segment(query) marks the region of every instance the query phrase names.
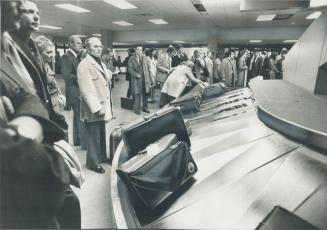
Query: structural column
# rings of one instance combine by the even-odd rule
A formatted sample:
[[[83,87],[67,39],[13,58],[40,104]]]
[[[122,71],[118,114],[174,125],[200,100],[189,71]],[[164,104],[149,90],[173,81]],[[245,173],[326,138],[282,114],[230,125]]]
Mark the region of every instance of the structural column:
[[[113,37],[112,33],[114,33],[110,30],[101,30],[101,39],[102,43],[105,48],[111,48],[112,50],[113,46]]]

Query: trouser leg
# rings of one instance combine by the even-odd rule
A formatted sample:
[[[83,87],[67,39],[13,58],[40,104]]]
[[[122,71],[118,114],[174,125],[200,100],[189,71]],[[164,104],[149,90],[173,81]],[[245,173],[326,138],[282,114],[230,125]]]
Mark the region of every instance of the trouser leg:
[[[78,124],[80,119],[79,114],[79,104],[78,102],[74,102],[73,104],[72,102],[73,116],[73,142],[75,146],[80,144],[81,141],[79,135],[79,124]]]
[[[99,162],[100,150],[100,123],[102,122],[85,122],[85,124],[87,132],[87,151],[86,166],[89,168],[95,168],[99,166],[100,160]]]
[[[143,103],[143,107],[142,108],[146,110],[148,109],[148,95],[145,93],[143,93],[142,97]]]
[[[136,114],[140,114],[141,104],[141,94],[135,94],[134,107],[134,111]]]
[[[78,198],[71,188],[68,188],[66,192],[65,197],[63,204],[63,205],[58,213],[57,218],[59,224],[62,229],[81,229],[81,216],[80,203]]]
[[[102,160],[102,162],[106,160],[107,160],[106,142],[106,137],[105,122],[101,122],[100,125],[100,150],[99,154],[100,153],[99,157],[100,163]]]

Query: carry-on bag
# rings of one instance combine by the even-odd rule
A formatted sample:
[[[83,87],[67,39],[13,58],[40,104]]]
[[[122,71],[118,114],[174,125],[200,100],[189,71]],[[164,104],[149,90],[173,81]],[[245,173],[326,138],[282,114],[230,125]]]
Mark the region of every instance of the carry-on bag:
[[[191,144],[183,118],[179,109],[172,107],[168,107],[160,110],[155,113],[149,115],[139,119],[123,127],[122,132],[123,139],[128,153],[131,158],[133,156],[150,144],[158,140],[162,137],[168,134],[176,134],[178,141],[184,141],[190,148]]]
[[[199,84],[196,86],[190,91],[184,95],[177,98],[176,99],[169,103],[169,105],[177,107],[181,107],[180,108],[183,113],[193,112],[197,112],[200,111],[200,106],[202,98],[202,92],[204,87],[200,84]]]
[[[164,202],[166,199],[181,187],[198,171],[197,167],[191,155],[185,142],[177,142],[177,143],[169,147],[156,155],[142,154],[138,154],[123,164],[117,169],[117,173],[125,183],[133,195],[136,195],[145,206],[150,209],[154,209]]]
[[[223,84],[219,83],[215,84],[210,85],[203,89],[202,94],[203,99],[207,99],[212,97],[216,97],[222,95],[224,92],[224,88],[225,88]]]
[[[283,208],[279,206],[275,206],[271,212],[265,217],[255,229],[256,230],[272,230],[293,229],[298,229],[313,230],[317,230],[320,229],[305,220],[294,214]]]
[[[131,110],[133,110],[134,103],[134,99],[130,98],[121,97],[121,108]]]

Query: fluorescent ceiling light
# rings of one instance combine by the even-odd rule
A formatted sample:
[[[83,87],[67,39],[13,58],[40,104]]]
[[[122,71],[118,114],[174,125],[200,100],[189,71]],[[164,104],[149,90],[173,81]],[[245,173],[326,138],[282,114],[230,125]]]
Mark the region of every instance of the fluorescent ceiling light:
[[[261,43],[263,41],[261,40],[249,40],[250,43]]]
[[[310,3],[310,7],[314,8],[315,7],[320,7],[327,6],[327,0],[311,0]]]
[[[122,26],[132,26],[134,25],[130,23],[125,21],[114,21],[111,23],[116,24]]]
[[[168,22],[167,22],[162,19],[152,19],[148,21],[152,22],[154,24],[168,24]]]
[[[158,44],[160,42],[156,41],[146,41],[146,43],[154,44]]]
[[[49,29],[56,30],[60,30],[63,28],[54,26],[46,25],[40,25],[40,28]]]
[[[72,4],[57,4],[54,6],[65,10],[71,11],[77,13],[85,13],[90,12],[90,10],[83,8],[80,7]]]
[[[317,12],[314,12],[306,17],[306,19],[311,20],[311,19],[315,19],[319,18],[322,13],[319,11],[315,11]]]
[[[92,34],[92,36],[100,37],[102,35],[100,34]]]
[[[187,42],[180,40],[181,41],[176,40],[178,41],[172,41],[175,43],[185,43]]]
[[[124,0],[104,0],[104,2],[105,2],[120,9],[124,9],[122,10],[129,9],[133,9],[137,8],[136,6]]]
[[[113,45],[132,45],[130,43],[120,42],[113,42]]]
[[[272,21],[276,15],[274,14],[272,15],[259,15],[256,20],[257,21]]]
[[[86,37],[88,36],[76,34],[72,36]]]
[[[299,40],[285,40],[282,42],[287,43],[295,43]]]

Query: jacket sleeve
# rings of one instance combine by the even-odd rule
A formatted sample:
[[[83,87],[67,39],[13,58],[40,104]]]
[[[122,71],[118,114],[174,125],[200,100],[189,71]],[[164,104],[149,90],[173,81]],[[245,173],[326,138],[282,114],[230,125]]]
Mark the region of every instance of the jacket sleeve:
[[[61,67],[61,72],[64,80],[69,81],[76,83],[77,83],[76,75],[73,74],[73,66],[72,62],[68,56],[66,55],[64,55],[61,59],[60,63]]]
[[[97,94],[96,90],[92,81],[92,74],[89,68],[88,67],[88,63],[84,62],[82,62],[78,65],[77,72],[77,77],[81,95],[91,112],[91,113],[95,113],[101,110],[102,106],[98,97]]]
[[[226,65],[226,61],[224,59],[221,64],[221,68],[220,72],[222,80],[225,81],[226,77],[225,72]]]

